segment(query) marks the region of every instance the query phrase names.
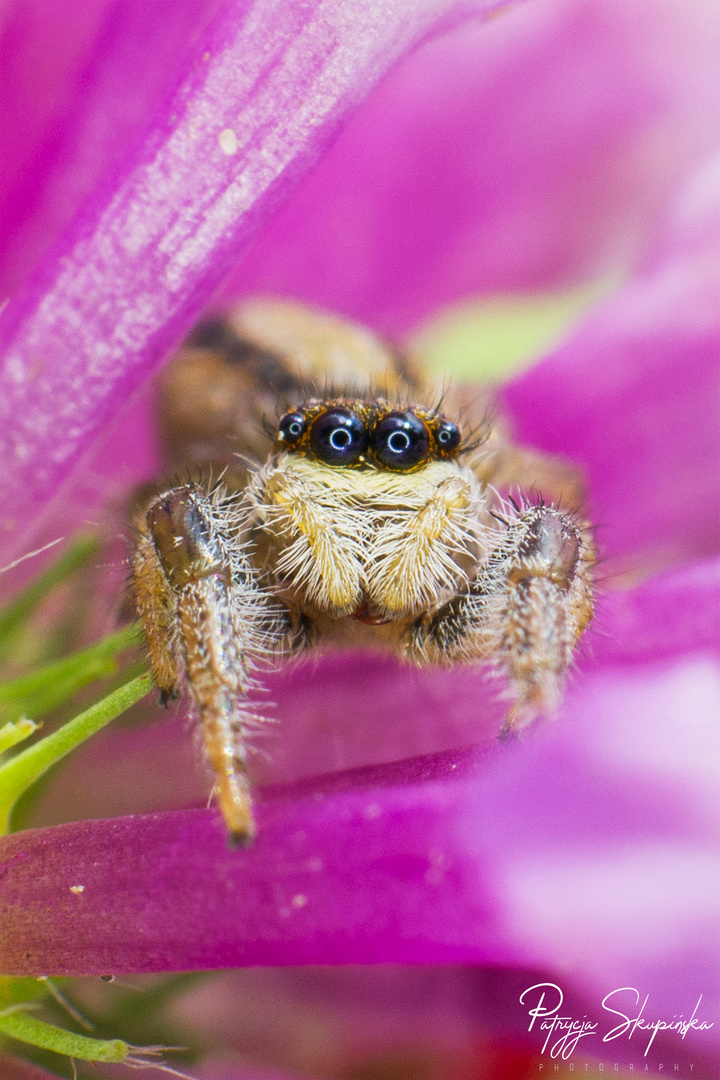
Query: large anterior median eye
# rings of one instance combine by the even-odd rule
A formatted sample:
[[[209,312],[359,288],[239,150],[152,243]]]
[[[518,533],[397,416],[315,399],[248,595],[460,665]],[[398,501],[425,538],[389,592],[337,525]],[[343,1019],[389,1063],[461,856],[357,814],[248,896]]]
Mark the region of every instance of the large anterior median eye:
[[[429,449],[429,437],[426,425],[411,411],[394,411],[389,413],[376,424],[372,437],[372,447],[375,455],[379,462],[389,468],[402,470],[411,468],[419,464],[427,457]]]
[[[317,417],[311,426],[310,441],[313,452],[319,460],[332,465],[353,465],[368,448],[368,435],[365,425],[360,417],[350,409],[337,407],[329,409]]]
[[[281,441],[289,445],[293,445],[301,439],[307,428],[307,422],[304,415],[299,412],[294,412],[284,415],[281,419],[279,425],[279,437]]]

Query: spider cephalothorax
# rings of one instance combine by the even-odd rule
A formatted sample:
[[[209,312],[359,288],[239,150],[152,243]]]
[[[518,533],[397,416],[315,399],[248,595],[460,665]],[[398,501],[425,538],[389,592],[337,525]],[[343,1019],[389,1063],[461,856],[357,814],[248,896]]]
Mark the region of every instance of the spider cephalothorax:
[[[245,756],[249,672],[260,658],[277,658],[323,644],[389,649],[420,664],[492,661],[507,675],[513,698],[504,731],[515,730],[556,705],[576,645],[592,615],[594,549],[584,522],[540,495],[531,500],[502,497],[496,487],[577,490],[577,475],[564,464],[515,448],[497,428],[484,427],[482,441],[465,438],[460,422],[436,409],[413,404],[421,383],[412,365],[357,326],[291,304],[265,301],[246,305],[225,322],[198,329],[165,375],[162,417],[170,456],[194,467],[224,466],[227,489],[190,483],[167,490],[154,499],[140,521],[134,573],[136,601],[149,645],[153,674],[164,699],[178,695],[184,677],[198,711],[229,835],[239,842],[252,838],[253,826]],[[259,427],[274,385],[277,395],[293,396],[273,430],[264,465],[241,465],[237,451],[257,449]],[[302,384],[365,380],[383,386],[383,394],[302,395]],[[178,417],[191,408],[186,446]],[[194,400],[187,406],[182,390],[193,387]]]

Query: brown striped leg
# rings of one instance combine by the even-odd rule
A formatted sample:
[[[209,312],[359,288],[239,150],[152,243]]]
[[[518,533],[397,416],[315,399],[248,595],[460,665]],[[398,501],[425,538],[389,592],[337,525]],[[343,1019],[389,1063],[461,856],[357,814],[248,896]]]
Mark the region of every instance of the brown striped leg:
[[[247,706],[248,654],[266,649],[272,635],[273,612],[268,598],[258,586],[236,534],[237,518],[221,499],[207,494],[195,485],[187,485],[162,494],[149,508],[135,559],[135,578],[138,606],[149,645],[153,673],[163,696],[176,691],[181,667],[199,714],[206,754],[215,775],[219,804],[233,844],[249,843],[255,836],[244,739],[250,714]]]
[[[410,648],[419,659],[434,662],[492,660],[508,675],[514,699],[502,730],[503,737],[524,727],[539,713],[552,713],[557,707],[564,677],[578,642],[593,614],[594,600],[592,572],[595,561],[594,548],[587,529],[558,508],[541,504],[507,508],[495,548],[479,568],[478,575],[466,593],[447,604],[426,624],[416,626]]]

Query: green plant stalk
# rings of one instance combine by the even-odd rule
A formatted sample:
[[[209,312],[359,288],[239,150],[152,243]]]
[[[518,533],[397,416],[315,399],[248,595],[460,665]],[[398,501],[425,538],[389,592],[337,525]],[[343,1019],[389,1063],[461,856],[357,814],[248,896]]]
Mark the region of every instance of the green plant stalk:
[[[0,755],[20,742],[31,736],[40,727],[35,722],[26,718],[22,717],[15,721],[10,721],[0,728]]]
[[[17,799],[55,763],[146,695],[152,688],[152,677],[148,672],[131,680],[54,732],[0,766],[0,835],[9,831],[10,815]]]
[[[31,582],[18,596],[5,607],[0,617],[0,655],[6,655],[27,618],[56,586],[61,583],[75,571],[87,564],[100,549],[100,540],[93,536],[81,536],[69,546],[62,556],[46,570]]]
[[[30,713],[35,717],[43,715],[72,697],[75,692],[96,679],[115,672],[116,668],[114,659],[117,654],[134,645],[137,640],[137,630],[133,625],[124,627],[101,641],[73,655],[51,663],[27,675],[0,686],[0,715],[13,720]]]
[[[84,1061],[99,1062],[121,1063],[131,1056],[132,1047],[120,1039],[104,1040],[77,1034],[40,1020],[24,1011],[22,1006],[11,1006],[6,1010],[0,1011],[0,1032],[25,1043]]]

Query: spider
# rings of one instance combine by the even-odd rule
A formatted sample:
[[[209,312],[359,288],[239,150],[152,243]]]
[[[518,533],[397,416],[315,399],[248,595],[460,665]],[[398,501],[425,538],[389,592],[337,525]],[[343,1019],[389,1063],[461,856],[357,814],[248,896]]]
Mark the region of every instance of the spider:
[[[505,674],[512,699],[501,735],[520,730],[539,714],[555,710],[569,663],[593,612],[594,549],[587,523],[559,502],[578,500],[581,487],[577,471],[567,464],[514,446],[500,420],[488,421],[485,402],[479,427],[460,422],[459,413],[477,411],[459,389],[434,408],[423,403],[423,382],[415,365],[362,327],[286,301],[253,300],[226,316],[200,322],[164,373],[160,393],[160,426],[169,466],[198,478],[157,493],[139,516],[133,575],[135,600],[147,640],[153,675],[163,703],[178,696],[185,682],[197,712],[221,810],[232,844],[248,844],[255,835],[245,739],[255,717],[248,698],[258,667],[324,645],[383,648],[422,665],[491,661]],[[261,419],[274,414],[279,418],[268,431]],[[535,490],[533,498],[498,492]],[[206,479],[221,470],[221,483]]]

